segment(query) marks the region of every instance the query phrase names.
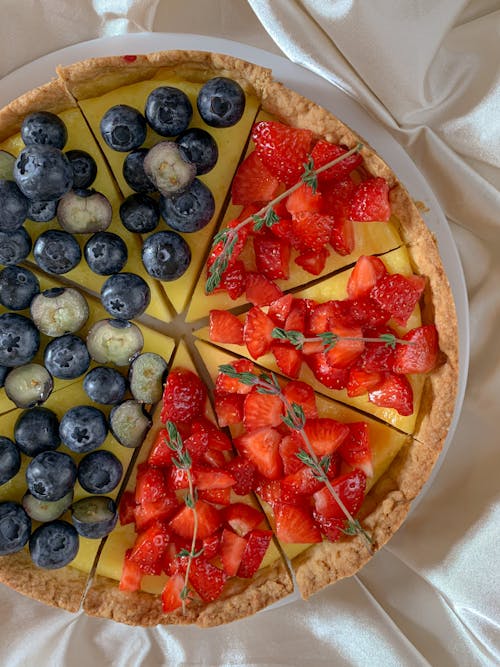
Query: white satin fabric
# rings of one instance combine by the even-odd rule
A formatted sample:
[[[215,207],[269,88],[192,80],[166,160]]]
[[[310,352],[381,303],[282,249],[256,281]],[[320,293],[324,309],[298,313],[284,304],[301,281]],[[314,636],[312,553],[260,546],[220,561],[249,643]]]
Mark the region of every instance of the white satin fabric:
[[[358,576],[327,589],[308,602],[297,601],[225,627],[205,631],[195,628],[134,628],[51,609],[0,586],[0,663],[9,667],[42,667],[196,665],[283,665],[405,667],[467,667],[500,665],[499,492],[500,450],[497,419],[500,405],[500,290],[500,75],[500,3],[496,0],[370,0],[184,0],[180,3],[150,0],[2,0],[0,29],[0,76],[50,51],[95,37],[143,31],[195,33],[227,37],[279,53],[279,48],[290,58],[344,88],[377,118],[406,149],[428,180],[449,219],[464,267],[470,301],[471,361],[467,394],[457,432],[436,479],[401,530]]]

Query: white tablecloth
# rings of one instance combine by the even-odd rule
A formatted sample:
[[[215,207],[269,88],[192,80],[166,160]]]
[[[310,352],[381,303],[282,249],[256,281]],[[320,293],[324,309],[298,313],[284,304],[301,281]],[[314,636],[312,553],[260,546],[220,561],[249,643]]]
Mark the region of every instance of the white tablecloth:
[[[500,3],[496,0],[371,0],[185,0],[179,3],[156,0],[2,0],[0,30],[0,77],[48,52],[89,39],[132,32],[168,32],[193,33],[229,38],[281,54],[340,84],[379,120],[406,149],[428,180],[448,218],[463,262],[470,302],[471,361],[467,393],[457,431],[438,474],[422,501],[393,539],[358,576],[326,589],[308,602],[297,602],[224,627],[205,631],[195,628],[134,628],[49,608],[0,586],[0,663],[9,667],[29,666],[147,665],[284,665],[467,666],[500,664],[499,491],[500,450],[497,420],[500,406],[500,290],[500,75]]]

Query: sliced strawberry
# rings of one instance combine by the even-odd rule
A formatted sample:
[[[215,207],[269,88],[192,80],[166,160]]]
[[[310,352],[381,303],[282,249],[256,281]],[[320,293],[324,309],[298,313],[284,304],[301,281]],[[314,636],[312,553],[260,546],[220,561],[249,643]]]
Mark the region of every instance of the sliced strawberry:
[[[214,489],[198,490],[198,495],[199,499],[209,502],[216,505],[225,506],[229,505],[231,501],[231,489],[234,487],[228,487],[220,489]]]
[[[160,419],[164,423],[168,420],[176,422],[187,422],[203,414],[205,407],[207,394],[205,386],[197,375],[188,369],[178,368],[174,368],[168,375],[163,394],[163,404]]]
[[[314,451],[319,457],[332,454],[341,444],[349,434],[349,429],[348,425],[330,418],[318,418],[307,420],[304,428],[305,432]]]
[[[366,342],[364,351],[357,361],[356,365],[368,372],[379,373],[393,370],[395,355],[395,349],[381,340],[380,342]],[[395,331],[389,327],[385,326],[370,328],[364,328],[364,336],[371,338],[378,338],[384,334],[395,335]]]
[[[235,482],[234,477],[224,470],[195,467],[193,471],[194,473],[194,482],[197,489],[201,491],[202,490],[225,489],[233,486]]]
[[[198,523],[197,538],[204,539],[209,536],[219,528],[222,524],[222,515],[215,507],[202,500],[198,500],[195,506],[198,518]],[[169,523],[171,530],[181,537],[188,539],[192,539],[194,530],[194,521],[193,510],[184,505]]]
[[[349,304],[345,301],[331,300],[315,305],[312,309],[309,316],[307,331],[308,335],[312,335],[323,333],[330,331],[337,325],[347,326],[351,323],[349,317]]]
[[[265,166],[282,182],[288,187],[294,185],[300,178],[304,170],[303,166],[307,159],[313,135],[310,130],[293,128],[276,121],[261,121],[254,125],[252,132],[252,139],[255,145],[255,149]]]
[[[217,599],[221,594],[227,579],[227,575],[224,571],[207,561],[202,555],[191,560],[191,566],[189,574],[189,582],[204,602],[210,602]]]
[[[291,310],[294,299],[291,294],[286,294],[271,303],[268,310],[268,315],[276,325],[283,326]]]
[[[370,293],[370,295],[385,311],[389,312],[395,321],[402,326],[405,326],[408,320],[419,300],[425,287],[425,278],[422,276],[413,276],[407,277],[400,274],[387,274],[379,280]]]
[[[348,397],[355,397],[363,395],[377,387],[382,381],[384,377],[382,373],[376,372],[368,372],[361,368],[353,368],[349,369],[349,378],[346,389]]]
[[[273,507],[276,524],[276,534],[279,540],[284,543],[306,544],[307,543],[317,543],[322,541],[320,530],[317,527],[309,510],[303,507],[294,506],[280,503],[276,503]]]
[[[251,492],[254,486],[254,484],[256,469],[253,463],[249,460],[241,456],[235,456],[232,460],[227,463],[225,468],[235,479],[235,483],[232,489],[238,495],[243,496]]]
[[[349,368],[334,368],[329,362],[325,352],[319,352],[303,357],[317,380],[330,389],[340,390],[346,387],[349,377]]]
[[[283,239],[289,241],[292,236],[292,219],[288,216],[288,212],[286,210],[286,215],[280,217],[280,219],[271,226],[270,229],[271,233],[278,238]]]
[[[272,538],[272,531],[268,530],[256,529],[249,533],[247,540],[247,544],[236,576],[243,578],[252,578],[261,565]]]
[[[359,153],[355,153],[317,175],[320,187],[324,187],[327,183],[338,180],[346,176],[363,163],[363,158]],[[311,153],[316,170],[346,153],[347,149],[335,144],[320,139],[315,144]]]
[[[243,421],[244,425],[247,430],[252,430],[270,426],[274,427],[281,424],[283,411],[282,401],[279,396],[260,393],[255,389],[245,397],[243,412],[244,411]]]
[[[368,426],[366,422],[354,422],[349,424],[349,434],[337,450],[342,459],[350,466],[361,469],[367,477],[373,477],[372,453],[370,445],[370,436]]]
[[[429,372],[435,368],[437,362],[439,351],[438,333],[435,325],[425,325],[411,330],[403,336],[403,340],[407,341],[412,344],[397,344],[396,346],[393,370],[397,373],[407,374],[408,373],[425,373]]]
[[[292,245],[300,252],[319,251],[329,242],[331,231],[334,221],[332,217],[320,213],[302,212],[292,215]]]
[[[338,540],[342,536],[344,527],[346,523],[345,519],[333,517],[326,517],[313,511],[313,516],[321,532],[329,541],[334,542]]]
[[[339,477],[332,481],[332,485],[339,498],[351,515],[355,516],[359,510],[364,499],[366,486],[366,475],[362,470],[356,469]],[[315,514],[328,518],[346,519],[345,514],[327,487],[325,486],[313,495],[315,510]]]
[[[161,595],[162,605],[162,611],[165,613],[173,612],[182,606],[182,602],[181,593],[184,587],[184,577],[180,574],[173,574],[167,581]]]
[[[332,348],[325,353],[329,364],[337,368],[348,368],[353,362],[364,350],[365,344],[362,339],[363,333],[360,327],[349,326],[345,326],[341,324],[337,324],[330,329],[330,331],[340,337]]]
[[[283,295],[283,294],[280,288],[266,277],[258,273],[249,271],[246,275],[246,284],[245,291],[247,300],[255,306],[259,306],[268,305]]]
[[[226,426],[238,424],[243,420],[243,414],[244,394],[226,394],[216,393],[215,398],[214,405],[218,423],[221,428]]]
[[[369,295],[354,299],[345,301],[352,322],[361,326],[373,328],[380,327],[389,321],[391,315],[382,304],[378,302]]]
[[[135,500],[137,504],[148,502],[155,502],[167,497],[170,495],[164,469],[151,466],[146,463],[138,465],[135,493]]]
[[[125,554],[122,567],[122,571],[119,586],[119,590],[124,591],[136,591],[140,589],[141,582],[143,574],[138,563],[130,559],[130,554],[133,549],[128,549]]]
[[[244,265],[242,261],[236,260],[223,272],[219,286],[216,291],[225,289],[232,300],[236,300],[245,292],[247,279],[247,273]]]
[[[297,494],[289,489],[282,489],[281,480],[266,480],[265,478],[261,478],[256,485],[256,491],[261,499],[269,504],[273,507],[278,503],[299,506],[304,505],[304,497]]]
[[[284,474],[289,475],[295,473],[303,467],[303,464],[296,455],[304,448],[304,443],[301,437],[294,431],[290,435],[284,436],[279,445],[279,451],[283,462]]]
[[[170,541],[171,535],[167,527],[161,521],[156,521],[137,536],[129,555],[130,560],[138,564],[142,573],[157,575],[161,573],[163,556]]]
[[[207,440],[207,449],[223,452],[232,450],[232,445],[228,436],[209,420],[205,418],[202,418],[197,420],[193,421],[192,426],[191,436],[196,436]]]
[[[258,272],[261,273],[270,280],[283,279],[288,279],[289,275],[289,265],[291,249],[290,243],[284,239],[274,237],[270,235],[264,235],[260,236],[255,236],[253,240],[256,266]]]
[[[342,216],[334,216],[334,221],[331,230],[329,242],[337,254],[344,256],[351,254],[354,250],[355,246],[355,232],[353,222]]]
[[[226,458],[224,452],[218,449],[212,449],[208,448],[205,452],[202,459],[203,463],[213,468],[223,468],[226,463]],[[231,447],[232,450],[232,444]]]
[[[127,490],[123,493],[120,501],[118,510],[119,512],[119,519],[120,525],[126,525],[135,521],[135,509],[136,505],[135,498],[135,492]]]
[[[384,178],[376,177],[360,182],[355,190],[351,204],[350,213],[350,219],[364,222],[375,221],[388,221],[391,214],[391,208],[389,200],[389,187]]]
[[[170,495],[153,502],[149,501],[137,505],[134,512],[136,531],[141,532],[157,521],[164,521],[171,517],[178,508],[179,504],[174,494]]]
[[[351,201],[355,192],[357,187],[355,183],[349,176],[329,183],[327,187],[322,187],[323,201],[322,212],[327,215],[332,215],[336,219],[347,218],[349,214]]]
[[[307,311],[306,304],[303,299],[294,299],[289,313],[286,319],[284,328],[289,331],[292,330],[304,333],[306,325]]]
[[[234,266],[245,245],[245,243],[249,233],[249,225],[245,225],[238,230],[238,236],[236,241],[232,248],[230,255],[228,258],[228,268]],[[207,270],[209,270],[212,265],[221,254],[227,242],[228,235],[225,240],[221,240],[214,246],[212,248],[206,262]],[[227,223],[226,228],[236,228],[242,221],[255,212],[255,207],[249,208],[245,207],[241,212],[239,216]]]
[[[313,192],[312,188],[308,185],[302,184],[299,188],[289,195],[286,200],[286,209],[290,215],[305,211],[310,212],[320,212],[322,208],[322,196],[320,192]]]
[[[281,439],[280,433],[272,427],[265,427],[244,434],[235,439],[234,443],[239,453],[249,459],[255,466],[258,472],[268,479],[279,479],[282,474],[282,462],[279,453],[279,443]]]
[[[247,540],[241,536],[228,529],[224,529],[222,534],[221,545],[221,559],[224,572],[229,576],[236,576],[245,550],[247,545]]]
[[[243,536],[247,535],[252,530],[256,528],[262,523],[264,516],[261,511],[245,503],[238,502],[232,504],[224,510],[224,519],[236,534]]]
[[[209,332],[210,340],[214,342],[226,343],[239,345],[243,344],[243,325],[237,316],[227,311],[212,309],[209,314]]]
[[[265,354],[271,349],[271,345],[273,341],[272,332],[275,326],[273,322],[259,307],[255,306],[246,313],[243,333],[244,341],[251,356],[255,359]]]
[[[319,275],[323,272],[329,253],[327,247],[323,247],[317,251],[314,250],[303,252],[294,259],[295,263],[309,273],[315,276]]]
[[[304,382],[298,380],[294,380],[287,383],[283,389],[283,394],[291,404],[297,404],[302,408],[307,419],[314,418],[318,416],[314,391],[311,386]]]
[[[290,344],[278,342],[272,344],[271,349],[277,365],[280,371],[287,376],[294,379],[298,377],[302,363],[302,355],[300,351],[295,348]]]
[[[220,552],[222,535],[221,531],[219,531],[206,538],[202,541],[203,555],[206,560],[210,560],[217,556]]]
[[[240,205],[245,205],[254,202],[261,202],[263,203],[271,201],[275,196],[279,187],[279,181],[264,165],[260,159],[256,151],[252,151],[239,166],[232,183],[231,191],[233,204]]]
[[[387,274],[387,270],[384,264],[379,257],[362,255],[358,259],[349,277],[347,285],[347,294],[350,299],[355,299],[367,295],[382,277]]]
[[[284,492],[287,493],[310,496],[311,495],[320,489],[323,484],[315,475],[312,469],[309,468],[302,465],[299,470],[284,477],[281,481],[281,485]]]
[[[371,390],[368,394],[369,401],[380,407],[384,407],[394,409],[402,416],[410,416],[413,412],[413,390],[408,380],[405,375],[399,375],[395,373],[386,373],[381,383]]]
[[[182,489],[187,489],[189,486],[189,479],[188,474],[186,469],[180,468],[175,467],[177,466],[172,466],[169,471],[168,476],[168,486],[170,491],[176,491]]]
[[[230,393],[245,394],[250,393],[252,386],[242,383],[238,379],[232,378],[220,371],[216,379],[216,391],[219,393]],[[240,359],[231,363],[231,366],[239,373],[253,373],[255,369],[254,363],[246,359]]]
[[[172,461],[173,452],[168,445],[169,441],[168,433],[166,429],[159,429],[152,444],[148,458],[148,462],[150,465],[159,467],[164,466],[169,466]]]

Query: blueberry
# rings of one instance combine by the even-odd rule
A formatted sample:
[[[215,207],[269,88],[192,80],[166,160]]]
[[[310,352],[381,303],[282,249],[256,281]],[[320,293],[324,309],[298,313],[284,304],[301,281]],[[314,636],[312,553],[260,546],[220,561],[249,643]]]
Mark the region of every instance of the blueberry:
[[[40,292],[40,285],[38,280],[34,274],[27,269],[15,265],[13,266],[8,266],[0,271],[0,304],[11,310],[22,310],[29,307],[34,296]]]
[[[31,318],[39,330],[46,335],[53,337],[61,336],[68,333],[75,333],[83,327],[89,317],[89,306],[83,294],[76,289],[71,287],[65,288],[61,287],[45,290],[34,298],[30,307]]]
[[[13,441],[6,437],[0,435],[0,485],[4,484],[14,477],[19,471],[21,463],[21,458],[19,450]]]
[[[12,232],[4,232],[0,231],[0,264],[5,265],[17,264],[23,261],[29,254],[31,250],[32,244],[31,238],[25,228],[23,227]]]
[[[112,275],[106,280],[101,289],[101,298],[102,304],[108,313],[117,319],[130,320],[139,316],[145,311],[149,304],[151,299],[151,294],[150,289],[145,280],[136,274],[124,272]]]
[[[183,91],[177,88],[169,86],[163,86],[155,89],[150,93],[146,101],[145,108],[145,115],[149,124],[156,133],[165,137],[175,136],[187,129],[191,120],[193,111],[192,105],[188,97]]]
[[[245,93],[241,87],[237,82],[225,77],[216,77],[205,83],[198,94],[197,103],[198,111],[205,122],[210,126],[219,128],[228,127],[236,124],[242,117],[245,107]]]
[[[81,485],[87,492],[95,494],[103,494],[111,492],[116,488],[122,477],[123,471],[123,466],[117,457],[112,453],[106,450],[98,450],[85,455],[79,463],[77,477]]]
[[[5,381],[5,392],[7,396],[17,407],[24,408],[30,408],[45,402],[53,391],[53,380],[50,374],[44,366],[36,363],[29,363],[12,369]]]
[[[44,357],[44,363],[48,371],[55,377],[68,380],[77,378],[84,374],[88,369],[90,364],[90,356],[85,343],[81,338],[73,334],[66,334],[50,341],[45,348]]]
[[[88,153],[82,150],[75,149],[66,152],[66,155],[71,165],[73,173],[73,188],[78,189],[89,188],[94,181],[97,175],[97,166],[93,157]]]
[[[189,246],[183,238],[175,232],[167,231],[161,231],[153,234],[146,239],[143,245],[142,252],[142,260],[145,268],[149,275],[163,281],[171,281],[177,279],[186,272],[191,260],[191,252]]]
[[[8,375],[11,369],[12,368],[10,368],[6,366],[0,366],[0,388],[4,387],[5,382]]]
[[[119,212],[122,223],[128,231],[136,233],[147,233],[152,231],[158,226],[160,215],[157,202],[145,193],[135,193],[126,198],[120,206]]]
[[[155,186],[148,178],[144,170],[144,159],[148,152],[148,148],[138,148],[127,155],[123,164],[123,175],[130,188],[137,192],[150,193],[155,192]]]
[[[147,128],[146,120],[138,110],[127,105],[122,104],[111,107],[103,116],[100,123],[100,129],[103,139],[109,147],[117,151],[124,152],[128,152],[136,148],[140,147],[146,138]]]
[[[81,536],[92,539],[101,539],[110,533],[117,523],[118,515],[116,504],[114,500],[105,496],[92,496],[81,499],[72,505],[72,521],[77,531]]]
[[[12,232],[22,227],[28,215],[28,200],[14,181],[4,180],[0,180],[0,231],[5,232]]]
[[[97,321],[90,329],[87,336],[87,347],[92,358],[100,364],[112,363],[118,366],[128,366],[130,362],[143,348],[144,340],[141,330],[135,323],[125,320],[108,318]]]
[[[198,128],[192,128],[187,130],[177,137],[176,141],[181,151],[182,156],[195,165],[197,175],[201,175],[210,171],[216,164],[218,157],[218,147],[214,138],[205,130]]]
[[[30,200],[29,203],[27,217],[31,220],[37,222],[47,222],[51,220],[55,217],[58,203],[57,200],[44,201]]]
[[[71,456],[63,452],[51,451],[47,451],[39,453],[31,460],[26,469],[26,478],[28,489],[32,495],[40,500],[51,501],[55,501],[60,499],[69,493],[73,488],[75,484],[77,475],[77,467]]]
[[[23,149],[17,158],[14,169],[14,177],[22,193],[30,199],[46,201],[58,199],[71,189],[73,182],[73,172],[68,159],[60,149],[51,146],[34,144]]]
[[[52,146],[61,149],[66,145],[68,135],[66,127],[63,121],[56,115],[50,112],[44,111],[38,111],[30,114],[24,118],[21,127],[21,136],[26,146],[34,144],[40,144]]]
[[[123,400],[125,394],[127,389],[127,382],[124,376],[116,370],[105,366],[98,366],[88,372],[83,382],[83,388],[91,400],[97,403],[110,405],[118,403]]]
[[[47,408],[41,407],[37,407],[23,411],[16,421],[14,428],[14,438],[17,446],[26,456],[33,457],[43,452],[57,449],[60,445],[59,430],[59,422],[55,413]]]
[[[75,527],[65,521],[60,520],[56,520],[51,522],[43,524],[34,531],[29,541],[29,548],[32,561],[36,566],[46,569],[57,569],[66,566],[76,557],[79,547],[79,537]]]
[[[113,213],[112,207],[109,201],[105,195],[92,189],[79,189],[77,190],[72,190],[63,196],[59,201],[57,209],[57,219],[62,229],[72,234],[86,234],[104,231],[109,227],[112,221]]]
[[[127,244],[116,234],[104,231],[95,233],[86,243],[84,249],[84,256],[90,269],[95,273],[101,275],[109,275],[120,272],[126,264],[128,257]]]
[[[169,197],[184,191],[190,186],[196,175],[196,166],[184,157],[179,147],[175,142],[166,140],[157,143],[149,150],[144,160],[144,169],[146,174],[162,196]]]
[[[175,230],[184,233],[198,231],[207,225],[213,217],[215,210],[215,204],[213,196],[211,192],[207,186],[199,180],[195,179],[187,190],[171,197],[166,197],[160,196],[159,206],[161,215],[167,224]]]
[[[142,404],[135,400],[129,399],[113,407],[110,413],[110,428],[113,435],[118,442],[125,447],[134,448],[139,447],[143,442],[145,437],[151,426],[151,421]]]
[[[108,429],[107,419],[102,411],[95,407],[86,405],[80,405],[69,409],[64,415],[61,420],[59,430],[60,437],[63,443],[71,450],[78,453],[85,453],[96,449],[101,446],[107,437]]]
[[[47,230],[40,235],[35,242],[33,252],[36,262],[40,268],[51,274],[63,274],[68,272],[77,266],[81,259],[81,250],[79,244],[70,233],[64,231],[54,230]]]
[[[46,501],[35,498],[28,490],[22,498],[22,503],[23,507],[30,518],[36,521],[43,522],[49,522],[57,519],[63,515],[70,507],[74,497],[74,491],[72,488],[67,494],[57,501]]]
[[[31,521],[23,508],[20,504],[9,501],[4,502],[0,502],[0,555],[2,556],[14,553],[20,551],[29,540],[31,531]]]
[[[8,312],[0,315],[0,365],[11,367],[22,365],[32,360],[38,351],[40,343],[40,335],[38,330],[30,319],[20,314]]]

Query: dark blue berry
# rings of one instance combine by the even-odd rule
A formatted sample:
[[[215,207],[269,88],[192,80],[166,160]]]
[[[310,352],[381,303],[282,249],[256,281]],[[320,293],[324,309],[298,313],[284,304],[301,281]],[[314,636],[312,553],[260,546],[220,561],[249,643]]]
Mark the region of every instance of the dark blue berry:
[[[60,520],[56,520],[51,522],[42,524],[33,533],[29,541],[29,547],[31,559],[36,566],[45,569],[59,569],[69,564],[76,557],[79,547],[79,537],[75,527],[65,521]]]
[[[29,540],[31,531],[31,521],[27,514],[21,505],[10,501],[0,502],[0,555],[2,556],[14,553],[20,551]]]
[[[142,251],[142,260],[145,268],[149,275],[163,281],[171,281],[176,279],[183,275],[189,266],[191,259],[191,252],[189,246],[183,238],[175,232],[167,231],[161,231],[153,234],[144,241]]]
[[[27,217],[31,220],[37,222],[47,222],[51,220],[55,217],[57,208],[58,200],[42,201],[30,200],[29,203]]]
[[[151,193],[155,191],[155,187],[146,174],[144,170],[144,158],[148,152],[148,148],[138,148],[127,155],[123,164],[123,175],[130,188],[137,192],[147,193]]]
[[[160,215],[157,202],[151,197],[143,193],[135,193],[126,198],[120,207],[120,218],[125,228],[131,232],[138,233],[148,233],[154,230],[158,226]]]
[[[28,215],[28,200],[18,187],[14,181],[4,180],[0,180],[0,231],[5,232],[12,232],[22,227]]]
[[[168,198],[161,196],[159,203],[161,216],[170,227],[179,232],[185,233],[198,231],[207,225],[213,217],[215,210],[215,204],[213,196],[209,188],[199,180],[195,179],[189,187],[189,188],[181,193]]]
[[[106,450],[98,450],[85,455],[79,463],[77,477],[81,485],[87,492],[95,494],[102,494],[109,493],[116,488],[122,477],[123,471],[123,467],[120,461],[113,453]]]
[[[34,144],[39,144],[52,146],[61,149],[66,145],[68,135],[66,127],[63,121],[56,115],[50,112],[44,111],[41,111],[32,113],[25,117],[21,126],[21,136],[26,146]]]
[[[7,265],[17,264],[23,261],[29,254],[31,250],[32,244],[31,238],[25,228],[23,227],[13,232],[4,232],[0,231],[0,264]]]
[[[56,451],[44,451],[33,458],[28,465],[26,469],[26,478],[28,489],[32,495],[40,500],[51,501],[56,501],[68,494],[73,488],[76,481],[77,473],[77,467],[71,456],[65,453]]]
[[[22,193],[30,199],[45,201],[58,199],[71,189],[73,182],[73,174],[71,165],[63,152],[59,149],[51,146],[34,144],[23,149],[17,158],[14,168],[14,177]]]
[[[78,533],[82,536],[91,539],[101,539],[110,533],[116,525],[118,517],[117,507],[114,500],[105,496],[92,496],[81,499],[72,505],[72,521]]]
[[[120,272],[126,264],[128,257],[127,245],[118,235],[110,232],[96,232],[86,243],[84,249],[84,255],[90,269],[95,273],[102,275],[109,275]]]
[[[66,334],[50,341],[45,348],[44,357],[44,363],[48,371],[55,377],[68,380],[77,378],[84,374],[88,369],[90,364],[90,356],[85,343],[81,338],[73,334]]]
[[[11,369],[12,368],[10,368],[6,366],[0,366],[0,388],[4,387],[5,381]]]
[[[8,312],[0,315],[0,365],[11,367],[20,366],[32,360],[38,351],[40,344],[40,335],[38,330],[30,319],[20,314]]]
[[[102,304],[108,313],[113,317],[123,320],[131,320],[141,315],[145,311],[149,304],[151,299],[151,293],[148,285],[145,280],[136,274],[123,272],[115,274],[111,276],[106,280],[101,289],[101,298]]]
[[[150,93],[146,101],[145,108],[145,114],[147,121],[154,131],[161,136],[168,137],[175,136],[187,129],[191,120],[193,111],[192,105],[186,94],[180,89],[169,86],[163,86],[157,88]]]
[[[15,265],[9,266],[0,271],[0,304],[11,310],[22,310],[29,307],[34,296],[40,292],[40,285],[38,280],[34,274],[27,269]]]
[[[85,405],[80,405],[69,409],[64,415],[61,420],[59,430],[60,437],[63,443],[71,450],[80,453],[84,453],[92,451],[101,446],[105,440],[108,432],[108,425],[107,420],[103,412],[96,407]]]
[[[124,376],[116,370],[105,366],[98,366],[88,372],[83,382],[83,388],[91,400],[97,403],[110,405],[119,403],[123,399],[127,389],[127,382]]]
[[[65,152],[71,165],[73,173],[73,188],[78,189],[83,189],[88,188],[92,185],[97,175],[97,166],[93,157],[88,153],[82,150],[76,149]]]
[[[77,266],[81,259],[81,250],[79,244],[71,234],[65,231],[53,230],[47,230],[40,235],[35,242],[33,252],[35,260],[39,267],[49,273],[54,274],[63,274],[68,272]]]
[[[245,107],[245,93],[241,87],[237,82],[225,77],[216,77],[205,83],[198,94],[197,103],[198,111],[205,122],[210,126],[219,128],[228,127],[236,124],[242,117]]]
[[[59,430],[59,422],[55,413],[47,408],[41,407],[36,407],[31,409],[23,411],[16,421],[14,429],[14,437],[16,444],[21,451],[29,457],[33,457],[43,452],[57,449],[60,445]]]
[[[0,485],[4,484],[15,476],[19,471],[21,463],[21,459],[20,452],[13,441],[6,437],[0,435]]]
[[[205,130],[198,128],[192,128],[187,130],[177,137],[176,141],[184,158],[195,165],[197,175],[201,175],[210,171],[216,164],[218,157],[218,147],[214,138]]]
[[[117,105],[110,108],[103,116],[100,123],[100,129],[103,139],[109,147],[117,151],[124,152],[128,152],[136,148],[140,147],[146,138],[147,128],[146,120],[138,110],[127,105]]]

